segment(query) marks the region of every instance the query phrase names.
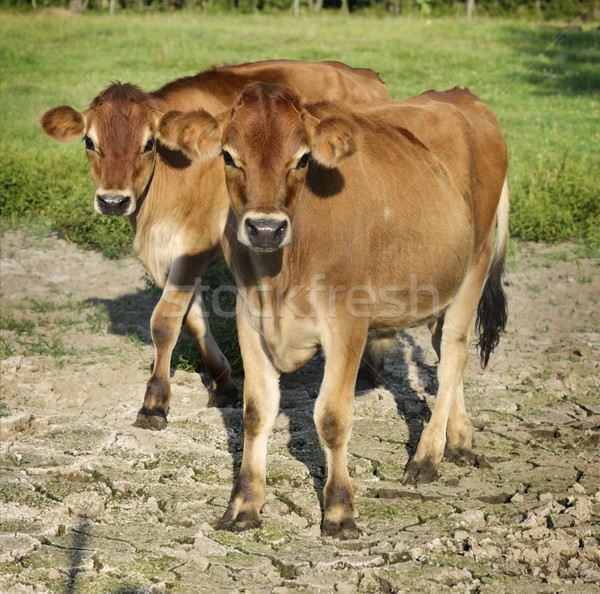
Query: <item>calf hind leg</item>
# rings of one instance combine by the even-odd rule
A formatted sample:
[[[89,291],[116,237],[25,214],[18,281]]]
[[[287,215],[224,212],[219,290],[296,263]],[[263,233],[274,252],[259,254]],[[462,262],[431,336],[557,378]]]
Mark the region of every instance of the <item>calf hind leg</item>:
[[[370,383],[372,385],[376,385],[378,373],[382,371],[384,364],[385,351],[395,345],[396,333],[395,331],[388,334],[384,334],[373,336],[369,336],[363,354],[358,374],[358,378]]]
[[[464,405],[462,385],[462,379],[468,358],[468,350],[473,337],[473,319],[486,275],[489,258],[482,257],[469,273],[455,299],[445,312],[440,340],[438,328],[433,333],[434,348],[439,340],[438,393],[430,421],[423,431],[417,450],[412,460],[407,465],[403,482],[408,483],[429,482],[437,478],[438,468],[445,451],[459,453],[462,457],[471,455],[471,426]],[[448,451],[446,447],[448,439]]]
[[[453,398],[448,418],[446,433],[446,445],[444,453],[445,457],[459,464],[466,462],[472,463],[474,459],[472,452],[472,430],[470,420],[466,411],[464,400],[463,381],[461,380]],[[441,316],[428,326],[432,334],[432,345],[439,359],[441,358],[441,346],[444,318],[445,317]],[[467,338],[467,344],[471,343],[473,338],[472,333],[472,325],[470,325],[471,334]]]
[[[240,400],[236,386],[232,383],[230,366],[226,358],[221,352],[211,333],[206,316],[201,294],[195,293],[193,302],[188,313],[185,318],[184,327],[186,331],[197,343],[210,381],[208,406],[222,407],[239,404]]]

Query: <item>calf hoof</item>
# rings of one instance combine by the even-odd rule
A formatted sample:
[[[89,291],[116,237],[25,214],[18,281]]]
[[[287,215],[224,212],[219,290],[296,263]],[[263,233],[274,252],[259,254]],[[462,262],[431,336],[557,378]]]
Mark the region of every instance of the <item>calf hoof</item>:
[[[321,536],[327,536],[341,540],[348,540],[357,539],[360,537],[360,533],[354,520],[350,518],[339,522],[333,522],[328,520],[324,520],[321,529]]]
[[[209,390],[209,397],[207,407],[215,407],[222,408],[230,406],[235,407],[242,405],[238,390],[235,386],[231,388],[221,389],[217,388],[216,390],[213,389]]]
[[[234,519],[230,518],[228,513],[225,514],[221,520],[217,523],[216,528],[218,530],[226,530],[232,532],[242,532],[250,529],[259,528],[261,524],[261,522],[257,514],[249,512],[240,512]]]
[[[407,464],[402,482],[403,485],[411,485],[422,484],[435,481],[438,477],[437,465],[428,459],[423,460],[425,461],[419,462],[412,460]]]
[[[142,408],[138,413],[136,420],[133,425],[134,426],[139,428],[157,431],[165,429],[167,425],[167,418],[163,411],[146,411]]]
[[[444,457],[448,460],[460,466],[475,466],[476,464],[477,458],[474,454],[470,449],[462,448],[453,448],[449,446],[446,446],[444,454]]]

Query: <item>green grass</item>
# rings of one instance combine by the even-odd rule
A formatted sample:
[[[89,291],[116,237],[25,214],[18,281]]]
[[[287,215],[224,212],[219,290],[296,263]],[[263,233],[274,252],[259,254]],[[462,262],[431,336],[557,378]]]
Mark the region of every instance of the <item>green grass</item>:
[[[1,12],[0,17],[2,76],[2,134],[0,184],[3,225],[41,214],[68,239],[116,258],[130,249],[130,232],[124,219],[96,216],[92,210],[93,188],[81,144],[60,146],[42,133],[38,118],[50,107],[64,102],[82,110],[101,89],[114,80],[133,81],[149,91],[179,76],[192,74],[213,65],[271,58],[338,59],[356,66],[368,66],[380,72],[395,99],[416,94],[430,88],[442,89],[465,84],[491,106],[501,122],[511,153],[512,234],[525,239],[554,242],[574,238],[600,248],[599,219],[600,147],[600,34],[589,24],[581,31],[542,30],[537,23],[499,20],[422,19],[325,14],[298,18],[272,15],[130,14],[116,17],[88,14],[74,18],[40,17],[32,13]]]

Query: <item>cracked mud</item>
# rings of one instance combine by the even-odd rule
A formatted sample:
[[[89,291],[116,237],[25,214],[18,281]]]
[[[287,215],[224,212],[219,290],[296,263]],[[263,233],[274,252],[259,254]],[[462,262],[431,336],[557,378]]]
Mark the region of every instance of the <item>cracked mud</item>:
[[[141,265],[131,257],[114,263],[58,239],[11,231],[2,236],[2,398],[0,412],[0,592],[16,592],[437,592],[456,588],[468,592],[597,592],[600,575],[600,328],[598,260],[585,257],[577,246],[513,245],[506,289],[509,300],[509,326],[487,370],[481,371],[473,354],[465,378],[465,399],[475,429],[473,466],[442,462],[437,482],[412,488],[401,485],[402,475],[430,413],[436,387],[435,361],[426,328],[401,333],[375,389],[357,388],[348,463],[355,492],[359,540],[340,541],[320,537],[321,503],[325,464],[311,417],[322,374],[322,362],[317,358],[297,373],[283,376],[281,410],[269,444],[267,497],[260,528],[237,534],[213,529],[226,507],[242,453],[242,410],[206,408],[209,396],[198,373],[174,372],[169,424],[162,433],[133,428],[154,354],[149,338],[149,319],[156,297],[146,292]]]

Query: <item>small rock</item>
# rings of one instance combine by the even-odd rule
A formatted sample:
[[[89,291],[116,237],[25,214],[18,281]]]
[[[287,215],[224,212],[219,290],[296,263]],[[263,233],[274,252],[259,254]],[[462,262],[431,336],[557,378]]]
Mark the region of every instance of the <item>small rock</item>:
[[[568,508],[565,513],[570,515],[574,517],[578,522],[586,522],[590,519],[591,515],[591,508],[589,500],[587,497],[577,497],[572,507]]]
[[[48,579],[52,581],[56,581],[61,579],[61,574],[58,570],[53,568],[48,571]]]
[[[434,582],[451,587],[458,586],[472,581],[473,577],[469,570],[452,567],[443,567],[439,572],[437,576],[433,578]]]
[[[355,468],[355,471],[356,475],[361,475],[367,472],[368,469],[364,466],[360,464],[357,464]]]
[[[218,473],[218,477],[221,479],[229,479],[233,477],[232,471],[228,468],[222,468]]]
[[[511,499],[511,502],[517,504],[519,504],[523,502],[524,500],[524,498],[522,494],[517,492]]]
[[[597,543],[595,538],[591,537],[583,538],[583,549],[582,554],[584,558],[592,563],[596,563],[600,569],[600,548]]]
[[[303,517],[292,511],[290,514],[291,519],[295,524],[301,528],[306,528],[308,525],[308,521]]]
[[[456,517],[458,520],[458,526],[465,527],[469,530],[482,530],[485,526],[486,523],[483,511],[479,510],[468,510],[460,514],[457,514]]]

